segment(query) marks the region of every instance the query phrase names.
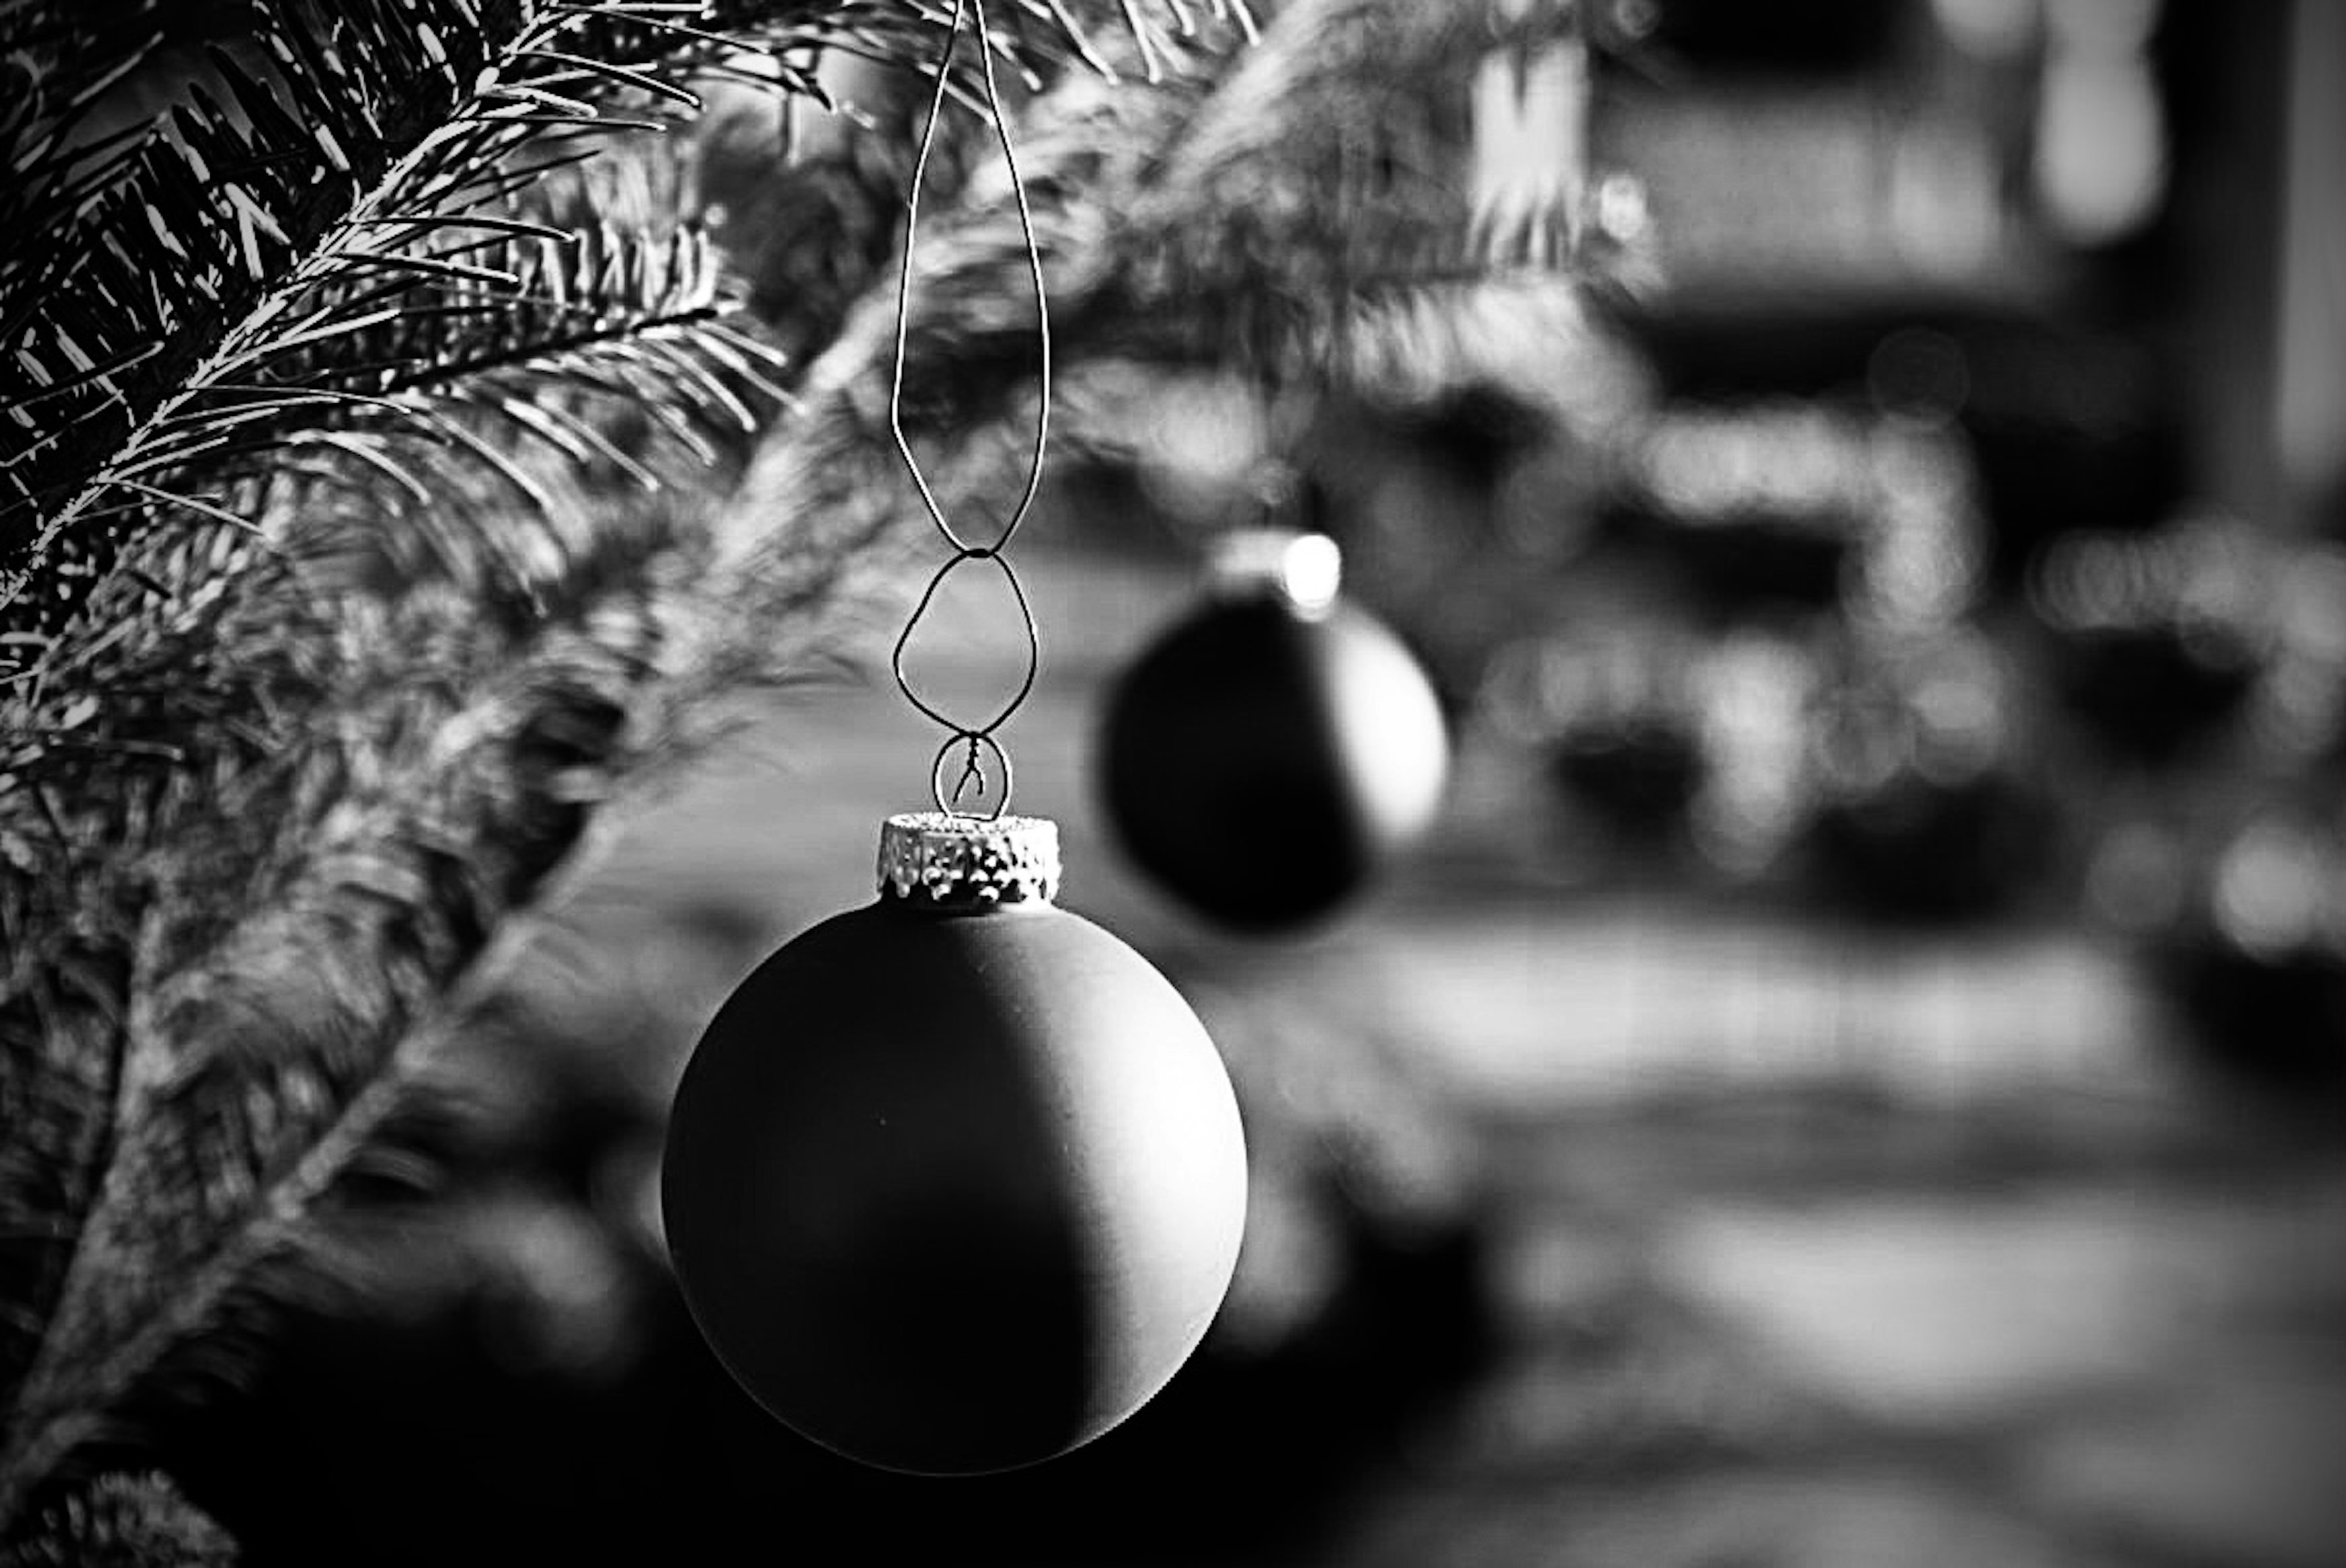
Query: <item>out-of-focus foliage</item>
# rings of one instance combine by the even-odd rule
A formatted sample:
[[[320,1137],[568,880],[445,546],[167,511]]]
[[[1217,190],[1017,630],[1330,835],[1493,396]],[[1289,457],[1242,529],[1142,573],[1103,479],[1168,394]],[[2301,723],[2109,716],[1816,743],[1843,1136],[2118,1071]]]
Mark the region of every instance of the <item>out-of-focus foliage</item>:
[[[111,1473],[98,1477],[46,1510],[20,1541],[0,1553],[0,1563],[10,1568],[148,1568],[166,1564],[178,1568],[224,1568],[236,1561],[235,1544],[213,1521],[189,1504],[164,1476]]]

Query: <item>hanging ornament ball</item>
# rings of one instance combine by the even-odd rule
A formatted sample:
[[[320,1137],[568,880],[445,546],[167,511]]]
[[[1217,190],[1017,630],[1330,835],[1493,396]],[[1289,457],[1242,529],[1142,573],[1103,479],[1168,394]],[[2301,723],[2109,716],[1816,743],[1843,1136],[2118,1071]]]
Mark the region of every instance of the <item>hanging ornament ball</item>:
[[[1199,1343],[1229,1286],[1241,1237],[1247,1176],[1239,1115],[1223,1065],[1202,1025],[1169,982],[1124,942],[1056,904],[1057,829],[1048,820],[923,813],[892,817],[882,830],[879,900],[812,926],[770,956],[724,1003],[690,1058],[672,1105],[660,1189],[668,1244],[690,1314],[724,1366],[775,1418],[842,1455],[886,1469],[925,1474],[986,1473],[1046,1461],[1108,1431],[1158,1391]]]
[[[1218,552],[1208,599],[1150,644],[1111,691],[1099,739],[1098,783],[1107,821],[1130,860],[1156,882],[1205,918],[1236,931],[1264,933],[1303,927],[1335,911],[1434,820],[1450,761],[1445,724],[1433,688],[1415,657],[1382,623],[1338,598],[1341,552],[1325,535],[1262,529],[1231,535]]]

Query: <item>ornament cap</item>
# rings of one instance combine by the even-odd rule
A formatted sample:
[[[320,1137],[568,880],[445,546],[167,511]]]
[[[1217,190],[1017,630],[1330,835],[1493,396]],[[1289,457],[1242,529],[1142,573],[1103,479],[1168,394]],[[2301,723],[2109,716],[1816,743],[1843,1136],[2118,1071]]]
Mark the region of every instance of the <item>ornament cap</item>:
[[[892,815],[882,826],[877,865],[877,889],[882,900],[940,911],[977,912],[1006,906],[1049,903],[1056,897],[1062,871],[1056,822],[1039,817],[1006,816],[990,819],[929,810]]]
[[[1214,546],[1209,569],[1215,586],[1224,593],[1259,593],[1267,587],[1284,596],[1300,612],[1315,616],[1332,607],[1341,585],[1341,548],[1328,535],[1272,526],[1237,529],[1219,538]]]

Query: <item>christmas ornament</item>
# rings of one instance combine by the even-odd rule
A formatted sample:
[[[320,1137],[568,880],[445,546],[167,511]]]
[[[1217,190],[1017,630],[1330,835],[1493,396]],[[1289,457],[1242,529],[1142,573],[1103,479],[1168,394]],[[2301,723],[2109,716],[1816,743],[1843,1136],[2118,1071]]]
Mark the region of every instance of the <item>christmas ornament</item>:
[[[1198,1344],[1229,1285],[1241,1235],[1247,1180],[1239,1113],[1220,1061],[1198,1021],[1168,982],[1118,938],[1053,902],[1059,873],[1056,829],[1046,820],[924,813],[890,818],[882,833],[878,901],[818,923],[770,957],[723,1005],[695,1051],[675,1100],[663,1174],[663,1213],[677,1272],[696,1322],[730,1373],[775,1416],[812,1440],[873,1465],[923,1473],[987,1472],[1049,1459],[1112,1429],[1157,1391]]]
[[[1265,932],[1304,926],[1337,910],[1433,821],[1449,766],[1447,731],[1433,689],[1417,661],[1382,624],[1338,598],[1341,552],[1325,535],[1265,529],[1242,531],[1223,541],[1208,600],[1158,638],[1126,672],[1111,694],[1097,743],[1097,777],[1107,820],[1126,852],[1148,876],[1204,917],[1235,930]]]
[[[930,770],[936,811],[891,817],[882,830],[877,902],[818,923],[767,959],[719,1010],[689,1061],[674,1101],[662,1168],[662,1215],[678,1280],[695,1321],[725,1367],[770,1412],[812,1440],[872,1465],[925,1474],[975,1474],[1036,1463],[1094,1439],[1127,1417],[1175,1372],[1204,1336],[1230,1280],[1243,1224],[1247,1169],[1236,1101],[1210,1040],[1172,985],[1127,945],[1054,902],[1059,874],[1056,827],[1046,820],[1004,816],[1013,787],[1009,758],[994,737],[1033,689],[1039,650],[1031,610],[1005,552],[1039,489],[1049,407],[1049,341],[1039,252],[995,90],[983,0],[957,0],[909,199],[890,421],[908,473],[939,534],[952,547],[897,640],[892,670],[907,701],[950,731]],[[1024,230],[1037,298],[1042,414],[1025,494],[992,544],[971,544],[948,523],[914,459],[902,421],[906,303],[922,178],[965,12],[974,13],[980,66]],[[905,675],[904,649],[947,576],[974,561],[1001,572],[1019,606],[1029,654],[1020,687],[987,723],[967,728],[923,700]],[[990,751],[1000,779],[988,816],[960,810]],[[958,751],[964,762],[950,791],[941,771]]]

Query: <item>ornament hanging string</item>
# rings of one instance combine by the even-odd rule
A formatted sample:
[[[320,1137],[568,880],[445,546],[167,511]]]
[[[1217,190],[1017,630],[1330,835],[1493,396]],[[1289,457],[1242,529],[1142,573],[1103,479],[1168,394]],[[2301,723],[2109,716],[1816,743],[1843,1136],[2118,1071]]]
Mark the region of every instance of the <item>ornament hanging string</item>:
[[[935,528],[954,553],[933,575],[894,645],[890,667],[899,690],[916,710],[951,732],[931,764],[931,793],[939,810],[949,815],[998,820],[1010,803],[1013,765],[994,734],[1030,697],[1039,671],[1040,636],[1030,602],[1005,552],[1033,506],[1041,482],[1051,407],[1051,347],[1048,310],[1039,247],[996,84],[984,0],[956,0],[911,180],[898,291],[896,328],[889,417],[899,454]],[[918,230],[920,190],[950,87],[952,67],[966,16],[973,14],[987,110],[997,136],[1020,221],[1037,308],[1039,400],[1032,455],[1025,488],[1007,522],[990,544],[974,544],[952,524],[923,473],[903,427],[902,407],[908,339],[912,268]],[[1000,571],[1018,608],[1028,656],[1022,681],[1004,707],[983,725],[968,727],[924,700],[913,687],[903,664],[912,637],[948,576],[969,562],[988,562]],[[959,802],[973,787],[981,797],[986,791],[981,755],[991,750],[1002,780],[990,812],[964,812]],[[963,751],[961,770],[950,790],[944,785],[944,769],[957,749]]]

